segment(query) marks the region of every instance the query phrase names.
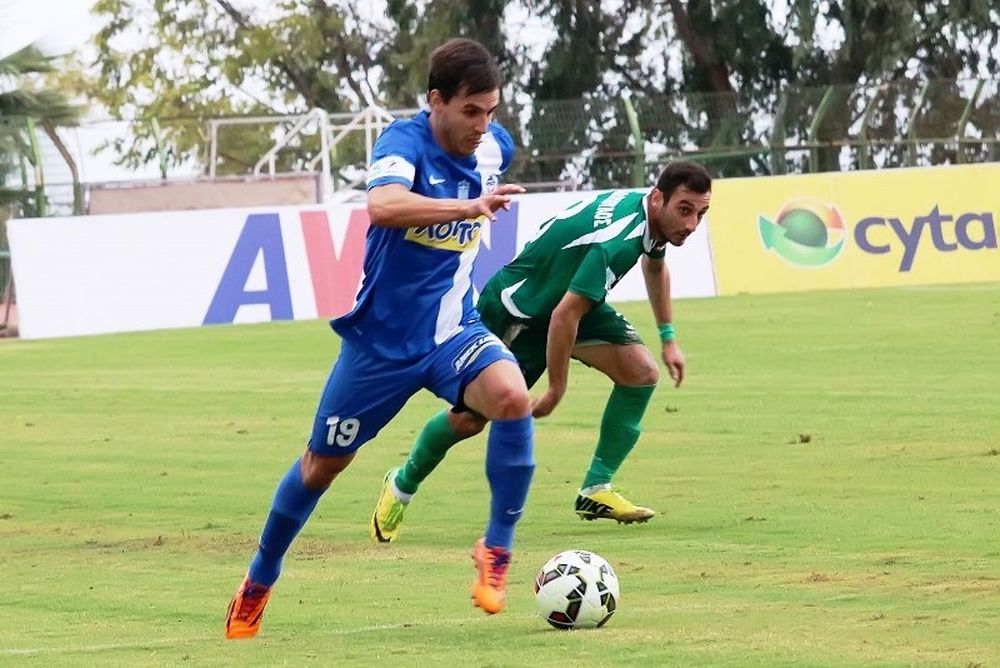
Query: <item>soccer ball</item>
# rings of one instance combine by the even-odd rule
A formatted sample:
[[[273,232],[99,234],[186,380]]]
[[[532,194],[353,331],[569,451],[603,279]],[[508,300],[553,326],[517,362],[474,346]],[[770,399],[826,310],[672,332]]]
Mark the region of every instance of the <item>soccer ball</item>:
[[[561,629],[598,628],[609,620],[617,608],[620,595],[619,581],[611,565],[603,558],[587,550],[570,550],[555,554],[540,570],[535,581],[536,600],[540,614],[554,627]]]

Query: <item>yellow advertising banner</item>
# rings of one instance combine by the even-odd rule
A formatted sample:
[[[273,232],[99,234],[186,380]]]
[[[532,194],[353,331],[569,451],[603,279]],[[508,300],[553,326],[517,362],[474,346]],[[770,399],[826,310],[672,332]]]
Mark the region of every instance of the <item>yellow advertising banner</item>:
[[[711,242],[719,295],[837,288],[932,284],[1000,280],[1000,164],[976,165],[716,180],[709,214]]]

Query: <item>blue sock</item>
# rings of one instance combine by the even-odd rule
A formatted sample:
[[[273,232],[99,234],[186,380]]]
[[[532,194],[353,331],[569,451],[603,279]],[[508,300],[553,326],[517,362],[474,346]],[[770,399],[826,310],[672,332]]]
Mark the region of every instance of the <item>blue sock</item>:
[[[490,520],[485,532],[485,544],[490,547],[502,547],[509,550],[513,546],[514,527],[522,515],[535,465],[533,455],[533,421],[530,415],[524,418],[492,422],[487,444],[486,459],[486,473],[492,493]]]
[[[324,490],[316,491],[305,487],[301,472],[300,460],[296,460],[278,485],[270,511],[262,533],[257,551],[250,565],[249,572],[250,581],[270,587],[277,579],[281,570],[282,559],[294,539],[314,509]]]

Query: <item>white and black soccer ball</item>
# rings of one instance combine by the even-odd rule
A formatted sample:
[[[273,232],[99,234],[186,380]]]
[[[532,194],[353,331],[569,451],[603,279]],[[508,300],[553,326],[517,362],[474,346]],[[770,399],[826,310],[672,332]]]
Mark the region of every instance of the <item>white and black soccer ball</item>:
[[[614,569],[605,559],[587,550],[568,550],[555,555],[543,566],[536,577],[535,586],[536,600],[540,614],[551,626],[561,629],[598,628],[607,623],[618,607],[620,595],[619,581]]]

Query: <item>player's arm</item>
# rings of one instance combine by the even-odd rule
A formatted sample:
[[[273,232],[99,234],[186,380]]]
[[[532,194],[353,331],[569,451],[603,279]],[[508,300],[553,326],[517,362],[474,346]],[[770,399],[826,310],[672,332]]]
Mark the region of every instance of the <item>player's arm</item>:
[[[567,387],[569,364],[573,348],[575,344],[580,320],[595,305],[593,300],[573,292],[567,292],[553,311],[551,315],[547,338],[546,357],[548,380],[548,389],[545,394],[533,402],[533,417],[545,417],[551,413],[564,395]]]
[[[662,358],[670,376],[675,382],[675,386],[679,386],[684,379],[685,357],[673,336],[672,319],[672,306],[670,294],[670,279],[669,270],[664,259],[642,255],[641,266],[648,297],[658,329],[661,333],[661,350]]]
[[[401,183],[389,183],[370,188],[367,195],[367,206],[370,222],[374,225],[399,228],[418,227],[457,220],[477,218],[483,216],[495,221],[497,209],[510,209],[511,194],[525,192],[523,187],[513,184],[499,185],[493,192],[472,200],[431,198],[415,193]]]

